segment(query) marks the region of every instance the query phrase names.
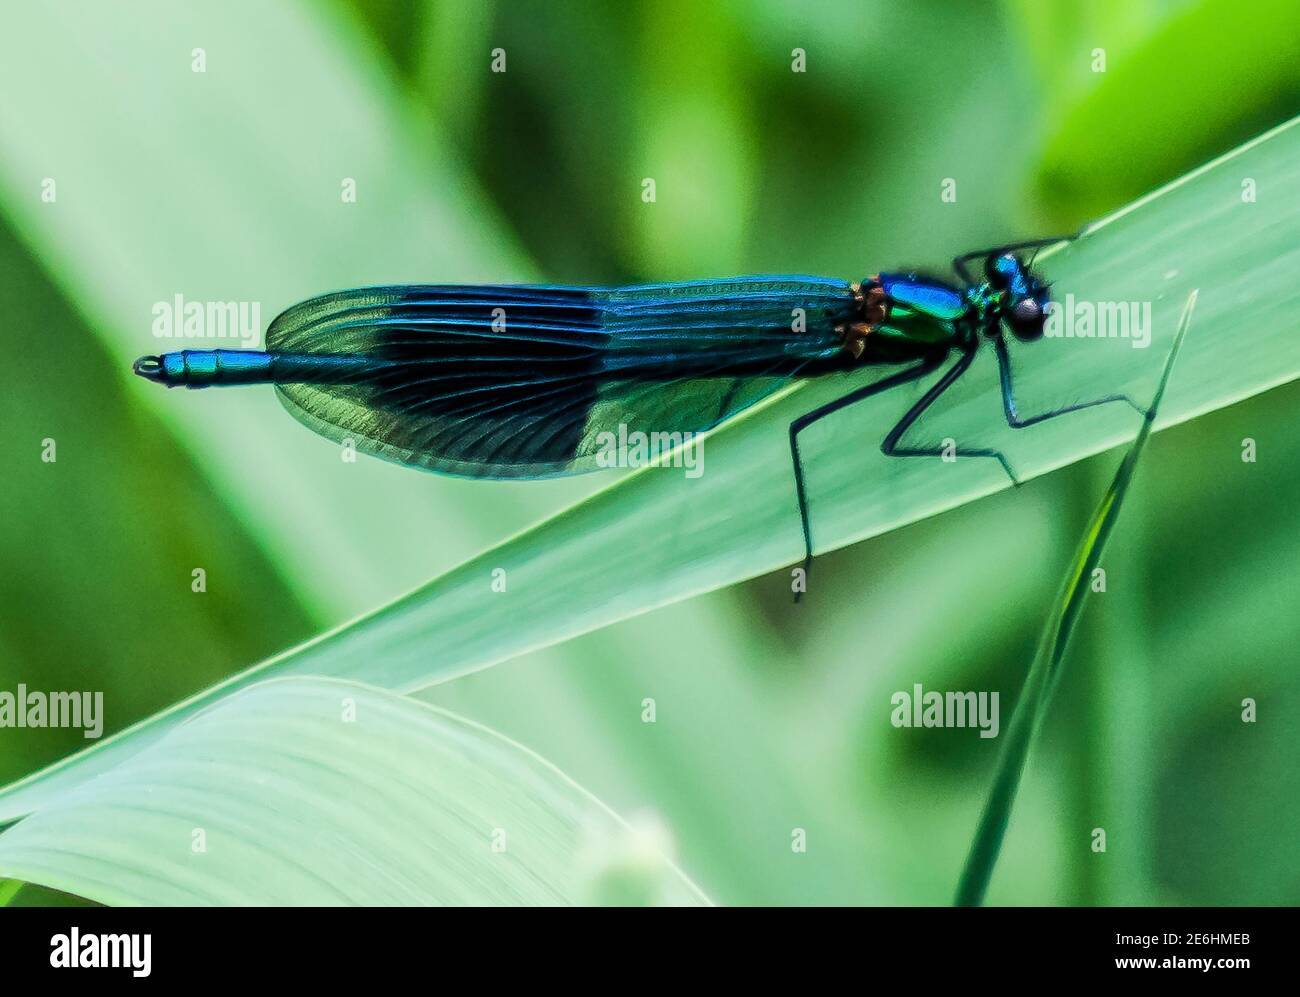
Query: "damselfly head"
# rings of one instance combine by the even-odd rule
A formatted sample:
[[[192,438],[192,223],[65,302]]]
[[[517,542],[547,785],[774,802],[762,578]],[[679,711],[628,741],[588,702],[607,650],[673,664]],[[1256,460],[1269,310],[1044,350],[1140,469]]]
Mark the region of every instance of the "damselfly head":
[[[986,276],[991,286],[1004,293],[1000,317],[1020,341],[1032,341],[1041,338],[1044,332],[1048,304],[1050,303],[1050,286],[1038,279],[1029,266],[1012,252],[990,256],[986,262]]]

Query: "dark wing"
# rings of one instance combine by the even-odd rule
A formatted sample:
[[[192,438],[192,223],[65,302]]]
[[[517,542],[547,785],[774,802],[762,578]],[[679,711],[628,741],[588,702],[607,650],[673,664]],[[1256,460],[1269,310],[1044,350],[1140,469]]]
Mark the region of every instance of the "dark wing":
[[[282,401],[295,417],[322,435],[392,461],[439,472],[478,477],[538,477],[596,469],[611,434],[702,432],[780,388],[807,363],[835,356],[842,342],[835,329],[850,319],[854,295],[845,282],[803,277],[763,277],[608,289],[549,286],[402,286],[349,290],[309,300],[282,313],[267,330],[267,351],[279,354],[365,357],[364,373],[334,383],[318,380],[276,384]]]

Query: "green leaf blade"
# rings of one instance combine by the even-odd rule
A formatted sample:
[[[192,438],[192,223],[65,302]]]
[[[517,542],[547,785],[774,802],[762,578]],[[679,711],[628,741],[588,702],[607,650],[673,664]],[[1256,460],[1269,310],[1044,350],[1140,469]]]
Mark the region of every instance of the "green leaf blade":
[[[0,875],[42,884],[106,904],[547,905],[594,902],[708,903],[701,892],[672,863],[599,802],[538,756],[487,729],[435,708],[365,686],[325,679],[293,679],[257,684],[172,728],[159,742],[0,834]]]

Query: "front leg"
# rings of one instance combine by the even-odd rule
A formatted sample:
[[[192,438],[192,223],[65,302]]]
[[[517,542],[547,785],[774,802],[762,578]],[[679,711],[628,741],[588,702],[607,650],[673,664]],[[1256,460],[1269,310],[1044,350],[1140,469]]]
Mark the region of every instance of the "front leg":
[[[882,452],[889,456],[904,457],[944,456],[944,448],[939,445],[911,446],[906,447],[898,446],[902,437],[928,408],[966,372],[975,357],[978,348],[973,345],[965,350],[957,362],[917,403],[910,408],[886,436],[881,446]],[[1014,485],[1020,484],[1008,460],[1001,451],[987,448],[959,448],[954,451],[956,456],[974,456],[996,459]]]
[[[998,363],[1001,394],[1005,420],[1011,428],[1021,429],[1076,411],[1114,402],[1124,402],[1143,415],[1146,411],[1126,394],[1114,394],[1083,402],[1076,403],[1054,410],[1026,417],[1020,416],[1015,397],[1012,370],[1008,348],[1001,334],[993,336],[993,341]]]

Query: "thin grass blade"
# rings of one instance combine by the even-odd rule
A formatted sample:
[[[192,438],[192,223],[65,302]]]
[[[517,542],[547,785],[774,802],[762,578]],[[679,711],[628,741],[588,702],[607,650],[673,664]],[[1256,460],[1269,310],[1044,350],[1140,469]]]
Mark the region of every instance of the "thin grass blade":
[[[995,779],[958,885],[956,906],[976,906],[982,903],[1000,852],[1029,751],[1046,714],[1061,673],[1064,655],[1091,588],[1091,576],[1101,559],[1155,421],[1156,415],[1188,328],[1199,292],[1193,290],[1186,302],[1175,339],[1157,389],[1145,413],[1141,429],[1125,455],[1082,540],[1056,603],[1057,607],[1046,628],[1011,721]]]

